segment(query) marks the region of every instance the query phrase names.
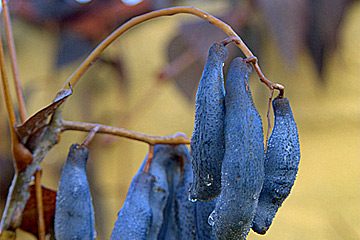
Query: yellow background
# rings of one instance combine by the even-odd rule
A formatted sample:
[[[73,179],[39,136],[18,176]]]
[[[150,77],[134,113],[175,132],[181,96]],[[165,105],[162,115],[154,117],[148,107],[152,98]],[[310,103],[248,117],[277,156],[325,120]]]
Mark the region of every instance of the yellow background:
[[[260,61],[263,72],[271,81],[282,83],[286,89],[286,95],[290,100],[300,134],[302,156],[298,176],[291,194],[279,211],[268,233],[263,237],[251,232],[247,239],[359,239],[360,233],[359,169],[360,151],[360,86],[360,6],[358,2],[350,10],[343,22],[338,48],[334,55],[327,59],[325,72],[326,86],[322,88],[317,82],[315,68],[309,57],[309,53],[304,51],[299,57],[298,69],[288,69],[281,61],[275,44],[271,39],[266,47],[266,53]],[[120,119],[128,113],[154,83],[157,73],[166,62],[166,47],[170,39],[174,36],[180,23],[194,17],[174,16],[162,18],[148,22],[131,30],[114,43],[104,54],[110,55],[120,53],[125,62],[130,79],[129,92],[125,95],[120,91],[112,74],[105,72],[103,77],[98,79],[94,76],[99,67],[95,64],[74,89],[74,94],[68,99],[64,112],[64,120],[97,122],[155,135],[170,135],[181,130],[190,138],[194,120],[194,106],[183,98],[172,82],[158,86],[153,95],[133,111],[131,120],[125,122]],[[90,150],[91,156],[88,162],[91,173],[90,178],[95,178],[97,185],[93,198],[97,201],[101,201],[103,208],[95,214],[104,218],[98,219],[97,225],[102,227],[98,239],[108,239],[131,180],[147,152],[148,146],[144,143],[112,137],[97,135],[96,141],[107,144],[102,149]],[[58,37],[16,21],[14,27],[20,69],[20,73],[25,89],[32,89],[33,93],[27,103],[29,116],[48,104],[76,66],[70,67],[64,71],[55,73],[52,69],[52,57],[55,52],[54,40]],[[81,142],[87,134],[75,132],[67,132],[62,135],[61,143],[52,150],[41,165],[44,169],[42,183],[46,186],[56,190],[62,165],[65,160],[69,146],[75,142]],[[268,91],[264,85],[259,82],[253,72],[251,82],[255,101],[264,122],[266,110]],[[92,112],[89,119],[84,112],[90,97],[96,104],[90,106]],[[19,233],[19,239],[32,239],[27,233]]]

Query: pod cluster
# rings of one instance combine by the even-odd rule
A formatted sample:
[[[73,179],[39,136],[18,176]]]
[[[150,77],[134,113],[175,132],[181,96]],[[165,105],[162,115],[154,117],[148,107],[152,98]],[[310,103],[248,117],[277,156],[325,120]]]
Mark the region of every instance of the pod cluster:
[[[67,159],[62,171],[57,194],[55,212],[55,222],[54,226],[55,234],[55,238],[59,240],[80,239],[78,240],[95,239],[96,236],[94,210],[86,173],[86,164],[89,153],[88,149],[78,144],[73,144],[70,148]]]
[[[235,58],[230,65],[224,90],[223,63],[227,55],[226,48],[218,44],[213,44],[210,48],[206,64],[198,88],[195,101],[195,123],[191,141],[191,161],[193,169],[193,181],[189,195],[189,199],[197,202],[196,209],[203,209],[202,213],[209,215],[208,222],[212,229],[211,233],[205,239],[245,239],[251,229],[260,234],[264,234],[268,230],[277,211],[289,194],[297,175],[300,156],[299,140],[297,127],[287,98],[276,98],[273,102],[275,120],[265,155],[262,119],[254,104],[248,81],[252,67],[241,58]],[[201,233],[203,229],[209,234],[206,224],[196,231]]]
[[[230,65],[225,87],[224,83],[223,64],[227,56],[227,50],[222,44],[213,44],[210,48],[206,64],[199,85],[195,101],[195,122],[189,151],[186,145],[155,145],[151,164],[148,172],[143,172],[147,157],[132,181],[124,203],[118,214],[110,239],[120,240],[211,240],[246,239],[250,229],[264,235],[269,228],[279,208],[288,196],[296,178],[300,159],[300,151],[298,131],[288,99],[279,97],[273,100],[274,124],[265,152],[262,119],[254,104],[248,81],[252,67],[241,58],[235,58]],[[75,143],[70,149],[61,177],[56,203],[55,222],[55,239],[94,239],[96,236],[93,207],[85,170],[88,153],[86,148]]]

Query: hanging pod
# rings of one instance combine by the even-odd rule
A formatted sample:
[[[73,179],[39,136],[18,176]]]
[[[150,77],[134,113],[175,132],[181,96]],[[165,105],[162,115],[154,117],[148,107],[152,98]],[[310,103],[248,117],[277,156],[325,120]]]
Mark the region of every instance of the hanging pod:
[[[155,145],[153,157],[149,171],[149,173],[153,175],[155,179],[150,195],[150,204],[153,214],[152,222],[148,239],[167,240],[177,239],[178,240],[188,240],[195,239],[195,225],[196,219],[194,214],[195,210],[195,203],[188,201],[188,190],[189,186],[192,181],[192,175],[189,150],[185,145]],[[139,170],[143,170],[147,157]]]
[[[195,121],[194,128],[191,139],[191,160],[193,171],[193,183],[190,189],[190,193],[189,198],[193,201],[208,201],[216,198],[221,193],[221,164],[224,154],[224,130],[225,108],[225,94],[224,87],[223,64],[227,56],[227,48],[220,44],[214,44],[210,47],[207,59],[197,91],[195,101]]]
[[[226,83],[226,90],[225,103],[226,107],[225,126],[225,155],[222,163],[221,182],[221,193],[217,199],[215,209],[211,214],[209,218],[209,222],[212,226],[216,239],[245,239],[250,229],[255,213],[264,177],[264,168],[263,170],[264,158],[263,131],[261,118],[254,105],[248,82],[248,79],[251,72],[251,66],[245,62],[242,58],[235,58],[230,66]]]
[[[87,240],[96,238],[94,211],[86,173],[86,164],[89,153],[86,147],[84,147],[78,144],[73,144],[70,148],[66,162],[63,168],[56,199],[55,218],[55,236],[57,240],[67,240],[72,239]]]
[[[126,199],[122,208],[118,213],[118,217],[111,235],[111,240],[131,240],[135,239],[140,240],[144,240],[148,239],[151,225],[152,221],[152,210],[150,206],[150,194],[154,180],[154,178],[151,174],[144,172],[139,172],[133,179],[130,186]]]
[[[280,98],[273,100],[273,106],[275,118],[274,122],[274,126],[270,137],[268,143],[264,166],[265,174],[265,178],[262,190],[260,196],[257,210],[252,229],[259,234],[265,234],[270,226],[275,215],[279,208],[290,193],[292,187],[296,178],[300,159],[300,147],[297,126],[294,120],[288,98]]]

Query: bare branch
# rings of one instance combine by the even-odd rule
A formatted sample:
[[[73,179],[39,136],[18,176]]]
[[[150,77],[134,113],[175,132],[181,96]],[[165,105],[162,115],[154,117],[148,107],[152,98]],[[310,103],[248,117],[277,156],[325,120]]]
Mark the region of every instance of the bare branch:
[[[73,130],[89,132],[96,126],[99,126],[98,133],[104,133],[112,135],[117,136],[123,137],[139,141],[147,143],[151,145],[160,144],[190,144],[190,139],[183,136],[156,136],[144,134],[142,133],[115,127],[98,124],[80,122],[70,121],[66,121],[62,120],[61,123],[62,127],[62,131]]]

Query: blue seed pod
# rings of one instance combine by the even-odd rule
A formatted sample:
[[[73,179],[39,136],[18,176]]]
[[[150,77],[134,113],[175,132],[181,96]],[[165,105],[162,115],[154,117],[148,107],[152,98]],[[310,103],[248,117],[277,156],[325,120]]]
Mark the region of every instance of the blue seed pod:
[[[251,72],[251,67],[240,58],[235,58],[230,66],[228,76],[226,83],[226,91],[225,102],[226,106],[225,127],[225,153],[222,165],[222,190],[220,195],[216,200],[215,210],[211,214],[209,218],[209,222],[213,227],[213,231],[217,239],[245,239],[250,229],[255,213],[264,178],[264,168],[263,170],[264,158],[263,131],[261,118],[254,105],[248,82],[248,79]]]
[[[221,164],[224,154],[224,137],[225,101],[224,81],[223,72],[223,64],[227,56],[227,48],[220,44],[213,44],[210,48],[206,64],[204,68],[202,76],[200,80],[195,99],[195,121],[194,128],[191,139],[191,160],[193,171],[193,175],[194,181],[190,189],[190,193],[189,198],[193,201],[208,201],[216,198],[221,193]]]
[[[77,144],[73,144],[70,149],[66,162],[63,168],[56,200],[55,219],[55,236],[57,240],[81,239],[95,239],[96,235],[94,213],[92,202],[92,198],[90,192],[85,168],[89,153],[87,149]]]
[[[140,240],[145,240],[149,239],[149,235],[150,229],[152,222],[152,210],[150,206],[150,195],[152,188],[154,178],[151,174],[143,172],[139,172],[133,179],[130,186],[126,199],[122,208],[118,213],[118,217],[111,235],[111,240],[131,240],[135,239]]]
[[[196,208],[195,212],[196,216],[196,232],[197,240],[216,240],[215,236],[212,231],[211,226],[208,222],[208,219],[215,207],[216,200],[217,199],[205,202],[199,202],[201,201],[196,202]]]
[[[270,137],[268,143],[264,166],[265,172],[265,178],[262,190],[260,196],[257,210],[252,229],[259,234],[265,234],[270,226],[275,215],[279,208],[290,193],[292,187],[296,178],[300,159],[300,147],[297,126],[293,117],[288,98],[282,98],[273,100],[273,106],[275,118],[274,122],[274,126]]]
[[[192,179],[192,175],[188,148],[184,145],[155,145],[153,159],[149,171],[155,178],[155,181],[150,196],[150,203],[153,213],[153,218],[152,225],[150,230],[149,239],[164,239],[168,240],[177,239],[195,239],[195,217],[194,213],[196,205],[188,200],[188,188]],[[143,170],[147,158],[146,158],[139,171]]]

